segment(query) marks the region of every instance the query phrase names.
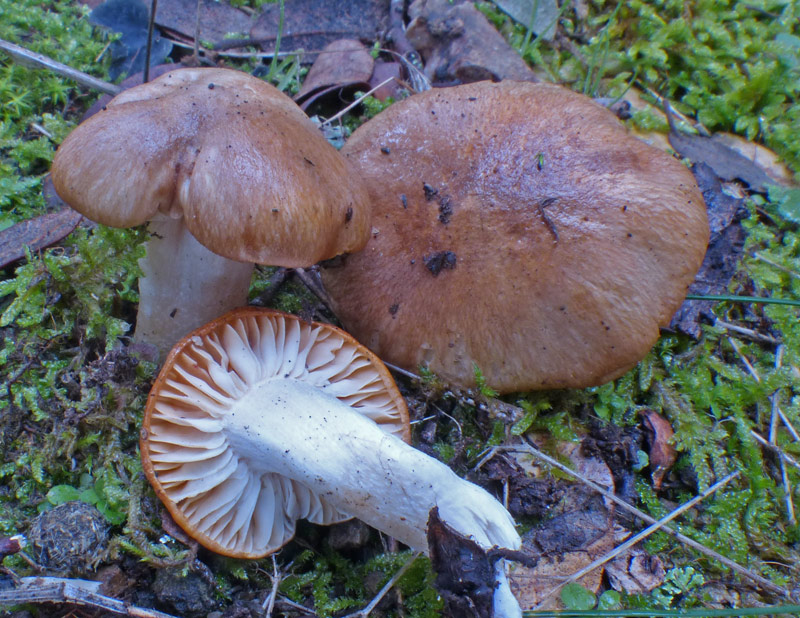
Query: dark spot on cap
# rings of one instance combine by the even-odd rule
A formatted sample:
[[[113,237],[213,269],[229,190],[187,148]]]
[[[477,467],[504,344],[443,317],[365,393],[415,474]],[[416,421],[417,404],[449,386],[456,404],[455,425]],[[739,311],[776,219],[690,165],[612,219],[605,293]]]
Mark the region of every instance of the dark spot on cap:
[[[400,197],[400,199],[404,209],[407,209],[408,205],[408,203],[407,198],[405,194],[401,194]]]
[[[452,209],[451,199],[448,197],[442,197],[439,201],[439,213],[440,213],[438,218],[441,223],[446,225],[448,224],[453,213],[453,207]]]
[[[352,218],[353,214],[353,209],[352,207],[348,207],[346,211],[345,218],[345,223],[349,222]]]
[[[439,191],[427,183],[423,183],[423,189],[426,201],[431,201],[438,192]]]
[[[380,149],[381,153],[386,154],[386,155],[390,154],[390,149],[387,147],[381,147]]]
[[[392,304],[389,308],[389,313],[394,317],[399,309],[399,303],[394,303],[396,304]]]
[[[455,253],[451,251],[440,251],[423,257],[423,261],[426,267],[434,276],[438,276],[443,269],[455,269],[457,258]]]
[[[215,84],[214,83],[210,83],[209,82],[208,87],[209,90],[213,90],[215,88]]]

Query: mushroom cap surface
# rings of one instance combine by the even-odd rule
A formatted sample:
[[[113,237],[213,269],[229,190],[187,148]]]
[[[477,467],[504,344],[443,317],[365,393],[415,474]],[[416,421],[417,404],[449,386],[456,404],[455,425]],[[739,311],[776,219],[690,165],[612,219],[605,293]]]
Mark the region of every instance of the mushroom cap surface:
[[[193,538],[215,552],[239,558],[258,558],[275,551],[292,538],[297,518],[325,525],[350,518],[302,483],[268,470],[267,454],[257,451],[259,461],[237,448],[224,432],[226,416],[236,411],[237,403],[261,382],[275,378],[299,380],[329,392],[361,414],[375,421],[385,432],[409,441],[410,431],[407,407],[386,367],[375,356],[344,331],[330,325],[306,322],[295,316],[276,311],[249,307],[234,310],[189,334],[173,348],[151,390],[144,417],[140,447],[145,474],[176,522]]]
[[[82,123],[61,143],[54,160],[51,174],[59,197],[90,219],[116,228],[143,224],[158,214],[184,218],[188,228],[197,240],[213,252],[233,260],[299,267],[361,248],[369,237],[367,195],[341,155],[325,141],[309,118],[288,97],[269,84],[246,73],[228,69],[199,68],[174,70],[148,83],[126,90],[110,101],[104,109]]]
[[[586,97],[554,85],[503,81],[499,83],[483,82],[423,92],[395,104],[357,129],[342,150],[367,184],[373,209],[372,236],[363,251],[323,270],[323,281],[345,328],[386,361],[413,371],[420,365],[457,384],[473,385],[476,364],[491,387],[501,392],[596,385],[622,375],[645,355],[679,306],[703,259],[709,234],[704,201],[691,173],[677,160],[633,138],[610,112]]]

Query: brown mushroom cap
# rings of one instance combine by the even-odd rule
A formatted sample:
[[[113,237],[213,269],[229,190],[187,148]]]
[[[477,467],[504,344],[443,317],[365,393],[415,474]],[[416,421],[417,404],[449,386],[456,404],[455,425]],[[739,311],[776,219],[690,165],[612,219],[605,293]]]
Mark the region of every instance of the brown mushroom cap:
[[[190,233],[210,250],[229,259],[292,267],[305,266],[363,246],[369,231],[365,195],[359,184],[350,181],[351,174],[344,159],[325,141],[305,114],[286,96],[266,82],[237,70],[204,68],[175,70],[145,84],[124,91],[70,134],[57,151],[51,172],[58,195],[87,218],[118,228],[142,224],[160,212],[174,217],[183,216]]]
[[[145,475],[177,523],[191,536],[210,549],[233,557],[258,558],[276,550],[293,537],[296,518],[328,524],[350,517],[300,481],[280,474],[281,464],[269,460],[270,454],[264,447],[243,447],[242,438],[226,433],[235,414],[242,414],[241,402],[262,383],[277,379],[299,382],[323,389],[379,425],[385,432],[409,441],[410,432],[407,406],[387,370],[375,356],[346,333],[330,325],[305,322],[290,314],[250,307],[234,310],[186,336],[172,349],[151,391],[144,417],[140,447]],[[268,407],[265,400],[264,422],[269,422]],[[306,420],[297,418],[298,427]]]
[[[709,235],[704,202],[691,173],[678,161],[630,136],[613,114],[584,96],[553,85],[507,82],[484,82],[425,92],[395,104],[359,128],[342,149],[367,184],[373,207],[373,236],[363,251],[324,271],[322,278],[344,327],[385,360],[414,371],[421,364],[454,383],[473,384],[476,364],[491,387],[501,391],[597,385],[621,375],[645,355],[680,304],[702,260]]]

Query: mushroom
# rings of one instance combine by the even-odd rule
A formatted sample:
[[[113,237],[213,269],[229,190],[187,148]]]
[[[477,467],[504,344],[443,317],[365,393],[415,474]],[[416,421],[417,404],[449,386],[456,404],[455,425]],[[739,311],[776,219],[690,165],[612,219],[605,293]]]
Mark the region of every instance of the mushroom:
[[[182,335],[233,308],[245,304],[255,262],[288,267],[302,267],[363,247],[369,232],[365,193],[338,152],[323,139],[314,125],[289,98],[264,81],[237,70],[204,68],[174,70],[146,84],[127,89],[73,131],[58,148],[51,172],[58,196],[87,217],[108,226],[127,227],[150,222],[146,257],[141,260],[140,300],[135,340],[156,345],[164,354]]]
[[[145,474],[176,522],[199,543],[223,555],[254,559],[276,551],[293,537],[297,518],[328,525],[354,516],[417,550],[426,550],[427,513],[436,505],[444,522],[485,547],[518,548],[520,540],[508,511],[485,490],[456,476],[446,465],[409,446],[408,408],[381,360],[346,333],[330,325],[305,322],[293,315],[251,307],[237,309],[188,334],[172,349],[152,389],[145,412],[140,445]],[[495,605],[512,606],[497,615],[516,616],[518,609],[500,571],[501,586]]]
[[[682,301],[702,261],[709,234],[703,198],[690,172],[677,160],[633,138],[610,112],[586,97],[554,85],[503,81],[499,83],[484,82],[422,92],[395,104],[357,129],[342,150],[366,184],[371,197],[373,234],[364,250],[324,269],[322,279],[344,328],[386,361],[414,371],[422,364],[446,380],[466,386],[474,384],[477,365],[489,386],[501,392],[596,385],[622,375],[645,355]]]

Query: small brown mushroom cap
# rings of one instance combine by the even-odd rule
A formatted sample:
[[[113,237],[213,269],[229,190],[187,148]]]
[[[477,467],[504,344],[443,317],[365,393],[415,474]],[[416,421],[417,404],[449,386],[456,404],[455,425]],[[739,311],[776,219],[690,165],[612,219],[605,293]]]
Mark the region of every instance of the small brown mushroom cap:
[[[302,518],[324,525],[351,518],[303,481],[280,474],[283,464],[272,459],[276,454],[265,447],[246,443],[255,429],[246,425],[237,434],[232,424],[248,405],[246,399],[256,397],[265,410],[256,422],[273,423],[268,402],[253,392],[266,382],[283,380],[321,389],[376,423],[386,433],[409,441],[410,431],[407,407],[388,371],[378,358],[344,331],[330,325],[306,322],[290,314],[250,307],[234,310],[189,334],[173,348],[151,390],[142,427],[140,446],[144,473],[176,522],[191,536],[214,552],[241,558],[257,558],[276,551],[293,537],[296,519]],[[297,426],[262,430],[268,433],[302,436],[301,426],[309,421],[304,417],[286,420]],[[278,454],[286,459],[293,447],[285,443]]]
[[[342,149],[366,183],[373,205],[373,236],[363,251],[324,271],[322,278],[344,327],[386,361],[414,371],[421,364],[454,383],[473,384],[475,364],[491,387],[503,391],[597,385],[621,375],[645,355],[680,304],[704,256],[709,233],[704,202],[691,173],[679,161],[633,138],[611,113],[588,98],[554,85],[506,82],[485,82],[425,92],[395,104],[359,128]]]
[[[57,151],[51,172],[59,196],[89,219],[118,228],[143,224],[159,212],[174,217],[183,216],[189,230],[199,242],[215,253],[234,260],[292,267],[305,266],[362,247],[369,233],[366,196],[359,183],[353,181],[348,165],[292,100],[267,83],[240,71],[204,68],[175,70],[143,85],[124,91],[70,134]]]

